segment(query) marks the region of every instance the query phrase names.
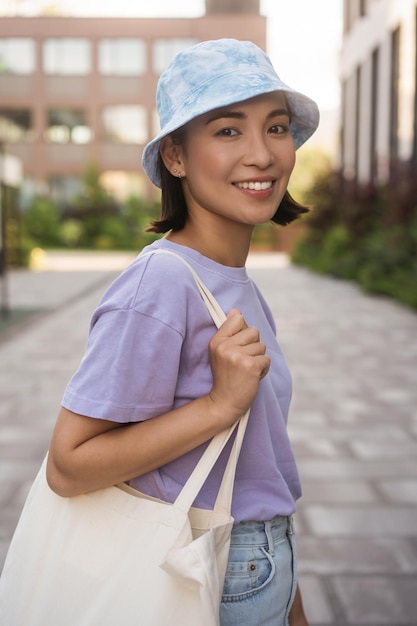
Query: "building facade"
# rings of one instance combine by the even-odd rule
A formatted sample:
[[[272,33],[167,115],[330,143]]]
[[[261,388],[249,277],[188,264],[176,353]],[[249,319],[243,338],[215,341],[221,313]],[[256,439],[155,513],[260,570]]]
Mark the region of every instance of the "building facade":
[[[381,183],[389,180],[391,172],[401,163],[417,163],[417,0],[344,0],[344,31],[340,65],[342,91],[340,155],[342,172],[345,178],[354,180],[361,184],[370,182]]]
[[[152,197],[155,191],[140,168],[142,148],[159,128],[155,107],[155,93],[157,80],[176,52],[201,40],[229,37],[251,40],[262,48],[266,49],[266,18],[259,14],[259,0],[246,0],[229,7],[229,12],[223,11],[228,2],[208,2],[206,14],[202,18],[176,19],[124,18],[0,17],[0,139],[6,152],[21,158],[25,178],[24,193],[30,195],[45,191],[58,201],[69,200],[79,189],[81,177],[89,162],[95,163],[103,174],[103,182],[114,195],[121,198],[133,193]]]

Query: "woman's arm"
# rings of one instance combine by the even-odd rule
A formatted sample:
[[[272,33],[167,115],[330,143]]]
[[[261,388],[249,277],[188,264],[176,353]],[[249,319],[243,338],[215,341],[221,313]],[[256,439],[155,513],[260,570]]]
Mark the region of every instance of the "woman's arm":
[[[270,360],[265,354],[265,345],[259,341],[259,332],[254,328],[248,328],[242,315],[235,309],[228,314],[228,319],[214,335],[209,346],[210,360],[213,376],[213,385],[210,393],[183,406],[146,421],[126,425],[76,414],[64,408],[60,411],[53,435],[48,456],[47,477],[49,485],[59,495],[69,497],[119,483],[151,471],[191,451],[237,421],[251,405],[258,389],[259,383],[269,370]]]
[[[307,619],[305,615],[300,590],[298,585],[292,606],[289,615],[289,622],[290,626],[309,626]]]
[[[83,416],[61,408],[53,435],[48,457],[47,476],[50,487],[61,496],[72,496],[122,482],[141,475],[159,467],[188,452],[219,432],[216,420],[212,415],[214,407],[207,395],[176,410],[146,421],[127,425]]]

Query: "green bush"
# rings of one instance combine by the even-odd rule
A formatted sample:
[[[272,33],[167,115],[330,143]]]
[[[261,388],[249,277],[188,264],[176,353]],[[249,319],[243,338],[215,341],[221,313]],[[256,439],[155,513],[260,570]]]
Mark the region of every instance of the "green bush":
[[[118,203],[104,188],[100,182],[100,172],[94,164],[89,164],[84,173],[82,192],[65,205],[57,205],[48,196],[35,196],[28,207],[23,210],[19,209],[16,191],[5,187],[4,202],[7,264],[11,266],[20,266],[29,264],[31,251],[35,248],[65,248],[111,250],[131,250],[138,251],[156,239],[159,235],[145,232],[149,222],[159,216],[160,207],[158,202],[149,202],[135,196],[129,197],[125,203]]]
[[[6,222],[5,235],[6,233],[6,258],[7,266],[12,267],[26,267],[29,263],[30,255],[34,245],[33,240],[21,230],[21,227],[19,221],[16,217],[10,217]]]
[[[69,248],[75,247],[79,245],[82,240],[84,236],[84,230],[82,222],[79,220],[73,219],[69,219],[60,223],[58,230],[58,234],[59,240],[63,245]]]
[[[391,229],[385,230],[378,230],[368,236],[364,241],[363,252],[364,262],[358,273],[358,282],[366,291],[388,295],[410,306],[417,308],[417,216],[411,224],[397,225]]]
[[[100,184],[100,173],[94,165],[90,164],[84,174],[82,192],[66,205],[58,207],[50,199],[43,197],[35,197],[27,211],[21,213],[23,228],[26,235],[33,242],[33,246],[44,248],[59,247],[85,249],[112,250],[139,250],[159,236],[145,232],[148,222],[159,214],[159,207],[158,203],[144,201],[137,197],[131,197],[123,204],[116,202]]]
[[[316,202],[313,212],[306,220],[307,229],[305,234],[297,243],[291,259],[296,263],[307,266],[316,271],[327,273],[340,278],[354,280],[367,292],[386,295],[417,309],[417,172],[406,170],[401,173],[400,178],[381,188],[363,187],[352,187],[332,172],[318,180],[315,188]]]
[[[37,245],[45,247],[51,247],[60,245],[59,229],[60,221],[59,215],[55,206],[49,198],[41,197],[35,197],[27,211],[22,214],[22,218],[26,235],[35,241]]]

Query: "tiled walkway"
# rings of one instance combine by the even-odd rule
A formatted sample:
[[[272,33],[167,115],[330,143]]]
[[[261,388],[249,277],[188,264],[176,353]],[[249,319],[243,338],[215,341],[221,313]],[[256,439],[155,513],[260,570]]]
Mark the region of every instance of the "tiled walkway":
[[[265,295],[277,322],[279,340],[286,354],[294,377],[294,395],[289,427],[305,492],[296,516],[298,536],[300,583],[311,626],[417,626],[417,314],[388,300],[364,295],[352,284],[320,276],[290,265],[280,255],[251,255],[248,269]],[[8,277],[11,308],[37,312],[0,334],[0,568],[30,483],[46,450],[64,387],[83,354],[90,315],[104,288],[129,259],[125,256],[71,258],[71,265],[62,257],[50,258],[50,270],[39,272],[14,271]]]

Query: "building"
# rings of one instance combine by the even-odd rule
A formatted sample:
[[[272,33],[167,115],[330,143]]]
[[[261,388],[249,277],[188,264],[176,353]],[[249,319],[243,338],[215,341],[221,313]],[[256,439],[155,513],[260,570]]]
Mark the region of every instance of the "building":
[[[23,164],[25,182],[23,192],[29,195],[45,190],[59,201],[68,200],[79,190],[81,176],[89,162],[94,162],[103,173],[103,183],[118,197],[134,193],[150,197],[156,192],[140,169],[141,150],[158,128],[154,98],[158,78],[176,52],[201,40],[228,37],[250,39],[265,50],[266,44],[266,18],[259,14],[259,0],[206,0],[206,15],[199,18],[182,19],[31,17],[0,17],[0,139],[6,147],[7,152],[20,158]]]
[[[417,164],[417,0],[344,0],[344,31],[340,67],[342,87],[341,134],[340,158],[342,172],[345,178],[361,183],[382,183],[388,180],[393,169],[402,163]]]

